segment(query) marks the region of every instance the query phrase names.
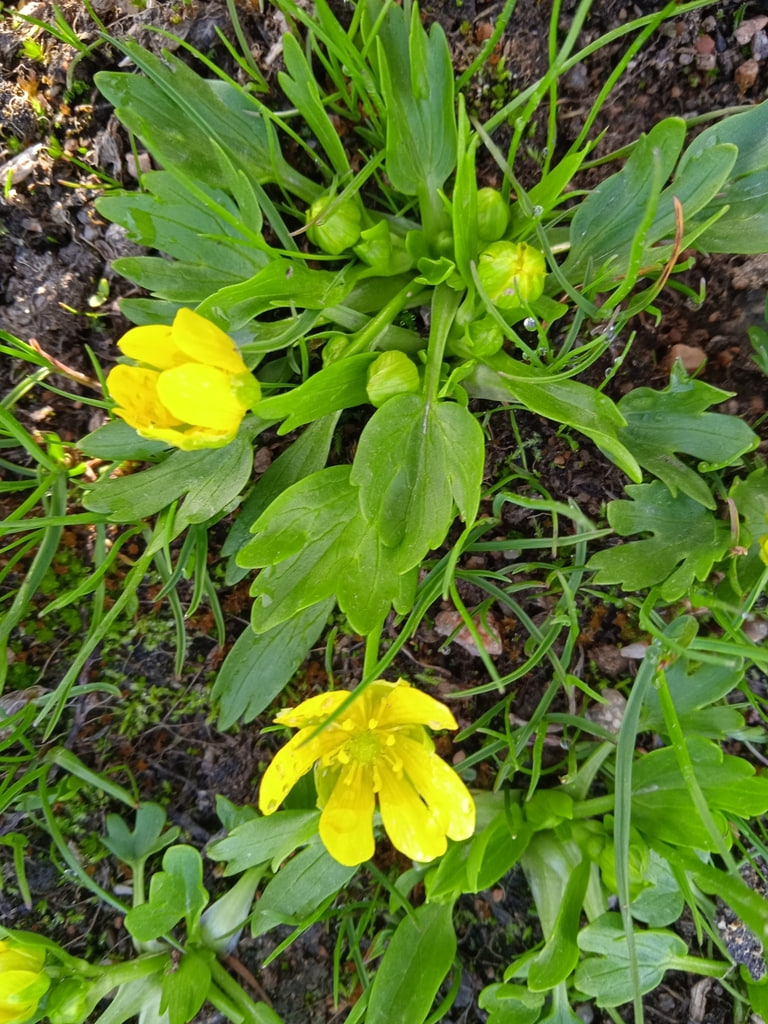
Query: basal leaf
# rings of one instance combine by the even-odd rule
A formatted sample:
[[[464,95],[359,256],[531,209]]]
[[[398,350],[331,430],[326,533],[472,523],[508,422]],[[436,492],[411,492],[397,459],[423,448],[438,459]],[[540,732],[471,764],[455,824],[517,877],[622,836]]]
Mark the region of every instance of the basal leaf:
[[[346,867],[334,860],[317,838],[279,869],[265,889],[255,908],[251,921],[252,936],[257,937],[278,924],[301,924],[302,920],[316,912],[328,898],[333,896],[347,884],[356,871],[358,867]]]
[[[471,522],[478,508],[484,460],[484,438],[478,422],[467,410],[455,403],[429,404],[422,395],[398,395],[386,403],[374,415],[362,432],[350,480],[360,488],[360,504],[364,514],[374,525],[385,547],[396,549],[394,556],[399,570],[404,573],[416,566],[428,552],[442,543],[455,516],[455,506],[465,522]]]
[[[380,353],[374,352],[365,352],[334,362],[313,374],[302,384],[287,393],[265,398],[254,407],[254,412],[263,418],[273,420],[286,418],[278,433],[285,434],[330,413],[368,403],[367,385],[367,370]]]
[[[637,533],[651,533],[652,537],[632,541],[598,552],[589,560],[587,567],[597,572],[593,582],[599,584],[618,584],[626,591],[644,589],[660,583],[663,600],[673,601],[683,596],[694,581],[706,579],[715,563],[724,557],[731,543],[728,529],[698,502],[683,494],[673,496],[663,483],[656,481],[650,484],[628,485],[625,489],[630,499],[611,501],[608,506],[608,521],[618,534],[625,537]]]
[[[713,850],[713,839],[695,809],[672,747],[666,747],[643,755],[634,763],[632,777],[632,822],[643,834],[677,846],[686,846],[700,850]],[[686,741],[696,777],[715,820],[724,835],[728,828],[724,813],[744,818],[756,817],[768,811],[768,778],[757,776],[752,765],[742,758],[724,754],[718,744],[693,736]],[[680,821],[685,821],[685,829],[680,828]]]
[[[244,432],[223,449],[186,452],[176,451],[161,463],[134,475],[100,480],[87,494],[83,503],[89,510],[108,513],[113,522],[133,522],[147,518],[165,508],[182,495],[189,494],[189,508],[182,508],[183,520],[177,519],[179,529],[192,522],[203,522],[221,510],[244,486],[252,470],[252,439],[254,431]]]
[[[577,988],[594,999],[599,1007],[616,1006],[632,1001],[634,990],[629,950],[620,914],[608,913],[601,916],[578,933],[578,945],[584,951],[600,955],[585,958],[577,969],[574,978]],[[640,991],[643,995],[658,986],[667,970],[675,968],[687,954],[686,944],[680,937],[669,931],[650,930],[644,931],[635,930],[634,940]]]
[[[600,184],[577,208],[571,224],[571,249],[562,269],[569,280],[576,281],[591,273],[591,286],[599,279],[620,277],[626,269],[634,241],[647,209],[661,195],[661,187],[673,170],[685,137],[685,124],[681,118],[668,118],[656,125],[647,136],[641,136],[624,168]],[[643,245],[649,247],[655,240],[649,231]],[[649,167],[656,164],[656,173],[649,175]]]
[[[453,91],[453,68],[445,34],[436,22],[427,34],[421,23],[417,4],[413,4],[410,24],[405,10],[394,4],[389,6],[380,28],[378,57],[386,114],[386,170],[394,188],[405,195],[415,195],[424,187],[433,192],[443,185],[456,163],[456,128]],[[376,20],[376,10],[370,21]]]
[[[725,401],[731,394],[688,377],[677,363],[672,372],[669,386],[663,392],[644,387],[633,389],[619,401],[618,407],[628,424],[618,430],[620,439],[636,458],[639,464],[664,482],[674,497],[680,491],[709,509],[717,506],[709,487],[699,474],[675,456],[674,452],[683,452],[710,464],[702,468],[719,468],[732,464],[759,443],[759,438],[741,418],[705,411],[709,405]]]
[[[451,903],[439,904],[432,903],[422,905],[402,919],[391,938],[376,972],[370,994],[365,1024],[393,1024],[393,1007],[397,1009],[398,1024],[423,1024],[429,1014],[441,983],[450,969],[455,955],[457,942],[453,924]]]
[[[412,601],[415,584],[415,571],[402,577],[393,555],[381,542],[376,527],[361,513],[358,488],[351,484],[349,466],[328,468],[307,477],[281,494],[254,524],[255,537],[240,551],[237,564],[248,567],[263,567],[251,590],[254,597],[252,624],[256,633],[266,632],[300,612],[335,595],[354,630],[366,634],[383,620],[393,603],[399,611],[407,611]]]
[[[287,684],[321,634],[334,605],[333,598],[324,601],[306,608],[290,619],[258,635],[248,626],[235,642],[219,670],[211,696],[219,705],[218,729],[227,730],[240,718],[246,724],[262,713]]]

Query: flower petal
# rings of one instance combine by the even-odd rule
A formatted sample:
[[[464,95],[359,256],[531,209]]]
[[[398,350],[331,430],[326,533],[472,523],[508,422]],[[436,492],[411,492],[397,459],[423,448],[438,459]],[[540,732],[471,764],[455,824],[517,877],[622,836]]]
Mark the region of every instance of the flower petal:
[[[236,435],[237,431],[219,431],[198,427],[190,427],[182,429],[169,429],[143,428],[137,432],[145,438],[161,441],[185,451],[220,448],[230,443]]]
[[[163,371],[158,377],[157,392],[162,402],[173,415],[183,422],[198,426],[235,434],[247,409],[239,402],[230,382],[230,376],[217,368],[188,362],[182,365]]]
[[[371,858],[376,850],[373,832],[373,817],[375,802],[371,766],[353,763],[343,768],[320,817],[319,828],[320,837],[328,852],[340,863],[347,866],[355,866]]]
[[[279,712],[274,721],[279,724],[300,728],[311,726],[315,727],[325,722],[333,713],[350,695],[350,691],[342,689],[320,694],[310,698],[304,701],[294,708],[286,708]]]
[[[117,343],[123,354],[140,363],[158,370],[168,369],[186,362],[186,357],[174,341],[172,328],[167,325],[145,325],[130,329]]]
[[[160,376],[156,371],[142,367],[136,367],[119,364],[111,370],[107,378],[107,387],[117,406],[114,411],[131,426],[140,432],[148,428],[166,428],[180,425],[183,421],[174,417],[161,401],[157,391],[157,384]]]
[[[213,323],[188,308],[180,308],[177,313],[173,325],[173,340],[180,350],[188,357],[199,363],[220,369],[231,375],[237,375],[249,372],[235,344],[229,336]]]
[[[475,829],[475,806],[472,796],[460,776],[444,761],[436,753],[427,751],[423,746],[404,736],[398,736],[393,750],[403,763],[406,776],[440,822],[447,835],[454,840],[463,840],[472,835]]]
[[[395,848],[417,861],[428,862],[443,854],[447,847],[445,831],[438,819],[430,813],[402,771],[394,771],[383,759],[377,767],[377,780],[382,821],[385,829]]]
[[[433,729],[449,729],[454,730],[458,728],[455,718],[445,705],[410,685],[403,679],[394,684],[384,684],[382,680],[375,682],[367,689],[378,698],[376,708],[372,713],[377,720],[377,727],[385,729],[403,725],[419,724],[428,726]]]
[[[262,778],[259,796],[259,807],[263,814],[267,815],[274,812],[299,779],[309,772],[317,761],[346,740],[346,735],[340,736],[327,730],[318,734],[314,739],[309,739],[314,729],[304,729],[295,734],[284,747],[279,750],[268,766]]]

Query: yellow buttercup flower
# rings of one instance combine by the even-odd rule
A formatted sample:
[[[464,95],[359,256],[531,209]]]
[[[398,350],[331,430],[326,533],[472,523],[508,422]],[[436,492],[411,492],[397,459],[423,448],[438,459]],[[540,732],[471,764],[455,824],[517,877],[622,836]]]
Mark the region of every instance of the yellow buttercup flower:
[[[339,862],[350,867],[371,858],[374,852],[373,816],[377,796],[384,828],[395,847],[416,861],[428,862],[446,852],[447,838],[465,840],[475,831],[475,807],[470,793],[455,771],[437,755],[425,726],[435,729],[457,729],[457,723],[446,706],[399,679],[395,684],[380,680],[371,683],[343,713],[319,730],[351,694],[344,689],[317,696],[279,713],[275,722],[300,729],[269,764],[261,783],[259,805],[263,814],[272,814],[302,776],[315,766],[320,814],[319,835],[330,854]]]
[[[50,985],[50,980],[43,970],[45,952],[31,947],[19,947],[0,939],[0,1024],[22,1024],[34,1015],[40,1001]]]
[[[107,379],[107,386],[116,403],[114,411],[144,438],[162,441],[184,450],[221,447],[233,440],[246,413],[261,397],[260,385],[249,372],[233,340],[214,324],[191,310],[182,307],[177,313],[172,326],[162,325],[139,326],[128,331],[118,344],[123,354],[136,361],[136,366],[120,364],[111,370]]]

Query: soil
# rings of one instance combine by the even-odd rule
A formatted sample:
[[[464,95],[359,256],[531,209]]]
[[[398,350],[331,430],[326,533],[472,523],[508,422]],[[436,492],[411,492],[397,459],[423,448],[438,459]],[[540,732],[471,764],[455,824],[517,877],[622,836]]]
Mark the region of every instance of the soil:
[[[94,378],[93,356],[106,373],[115,360],[115,342],[130,325],[120,315],[119,300],[136,292],[110,268],[113,258],[138,251],[118,227],[99,218],[93,203],[108,182],[134,186],[137,174],[130,140],[93,84],[94,72],[120,65],[120,50],[101,40],[98,27],[79,0],[59,0],[58,9],[80,39],[79,48],[41,30],[36,22],[55,24],[56,8],[49,0],[0,5],[0,180],[7,185],[0,206],[0,329],[38,346],[72,373],[62,381],[82,401],[73,402],[44,387],[35,389],[15,409],[29,430],[52,431],[69,443],[105,421],[86,378]],[[172,646],[150,624],[167,613],[154,600],[159,587],[150,582],[125,625],[126,636],[87,666],[87,680],[119,679],[122,698],[93,694],[79,699],[66,734],[54,738],[96,770],[112,770],[144,799],[162,800],[170,819],[201,849],[220,828],[214,807],[217,793],[238,804],[253,801],[256,781],[275,741],[259,733],[267,718],[226,734],[213,727],[207,694],[222,654],[209,612],[198,612],[187,624],[191,644],[183,673],[175,673]],[[594,128],[606,132],[599,152],[615,151],[668,115],[692,118],[763,100],[768,88],[768,17],[760,4],[718,2],[666,22],[635,58]],[[747,327],[764,322],[768,256],[700,258],[682,280],[697,292],[704,283],[707,302],[694,309],[684,294],[669,289],[659,302],[660,319],[634,322],[635,341],[606,389],[615,398],[638,386],[663,387],[676,354],[705,381],[734,393],[722,410],[744,417],[766,441],[766,378],[751,360]],[[343,1021],[357,996],[342,937],[318,923],[266,967],[261,965],[289,930],[240,942],[238,957],[288,1024]],[[122,920],[60,874],[50,861],[47,837],[40,830],[25,855],[33,906],[20,900],[8,849],[1,846],[6,886],[0,897],[0,919],[5,926],[45,930],[78,955],[131,954]],[[487,1017],[477,1006],[477,993],[537,938],[523,875],[514,873],[493,891],[464,899],[459,912],[459,954],[464,965],[459,994],[445,1024],[481,1024]],[[208,54],[233,74],[239,73],[217,34],[235,40],[226,4],[207,0],[134,5],[127,0],[93,0],[93,10],[113,38],[129,37],[157,50],[169,43],[150,29],[166,29]],[[485,116],[505,97],[542,76],[547,67],[548,3],[520,0],[491,61],[469,90],[468,106]],[[556,500],[575,498],[586,513],[598,519],[605,501],[622,493],[622,475],[585,443],[577,461],[553,426],[529,415],[518,420],[538,459],[535,470]],[[647,1000],[647,1020],[683,1024],[729,1024],[735,1019],[731,996],[716,982],[670,972]],[[399,663],[404,675],[426,674],[454,694],[488,682],[485,670],[469,646],[446,647],[438,607]],[[423,4],[426,21],[438,20],[446,31],[459,72],[470,65],[503,7],[498,0]],[[558,110],[560,142],[569,144],[624,47],[619,42],[570,71]],[[67,643],[55,629],[48,641],[35,634],[16,637],[10,683],[15,692],[55,683],[66,665]],[[616,609],[595,607],[583,626],[582,657],[604,681],[628,672],[618,648],[633,639]],[[274,9],[241,0],[237,12],[254,56],[275,91],[284,21]],[[584,44],[659,5],[625,0],[596,0],[581,36]],[[522,662],[521,644],[513,617],[497,610],[495,624],[503,649],[496,666],[503,674]],[[361,673],[362,648],[351,638],[341,638],[330,650],[335,678],[353,682]],[[247,584],[223,592],[229,644],[248,622]],[[525,721],[540,699],[544,678],[535,671],[520,682],[510,712]],[[323,650],[317,651],[300,672],[293,690],[312,692],[327,678]],[[546,138],[544,110],[518,172],[523,180],[535,180],[538,150]],[[102,833],[105,802],[68,808],[79,828]],[[5,394],[24,375],[24,367],[1,356],[0,383]],[[500,464],[516,441],[492,421],[496,442],[490,465]],[[93,863],[94,879],[109,889],[121,881],[110,859]],[[341,1003],[333,1005],[332,980],[335,943],[341,943]],[[86,552],[88,536],[75,533],[66,541],[74,552]],[[565,0],[559,28],[567,31],[576,4]],[[547,608],[545,597],[526,599],[533,618]],[[596,1024],[609,1017],[583,1006],[582,1020]],[[4,833],[20,827],[21,819],[9,814],[0,829]],[[616,338],[616,356],[628,338]],[[472,604],[470,584],[461,595]]]

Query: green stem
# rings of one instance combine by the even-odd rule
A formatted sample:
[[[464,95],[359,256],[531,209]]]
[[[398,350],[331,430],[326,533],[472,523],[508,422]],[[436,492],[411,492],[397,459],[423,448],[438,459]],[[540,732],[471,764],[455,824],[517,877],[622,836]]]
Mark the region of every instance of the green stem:
[[[435,288],[431,308],[431,320],[428,344],[424,391],[428,405],[436,404],[437,400],[443,359],[447,339],[462,297],[460,293],[443,284]]]
[[[354,340],[347,348],[344,354],[345,358],[374,348],[376,342],[393,320],[408,304],[409,300],[421,290],[421,286],[412,281],[397,292],[375,316],[371,318],[365,326],[357,332]]]
[[[252,1024],[282,1024],[281,1018],[265,1003],[254,1003],[243,989],[230,975],[218,960],[214,960],[211,965],[212,983],[211,989],[215,991],[214,986],[218,989],[223,1000],[227,1000],[240,1016],[234,1016],[226,1011],[221,1005],[216,1007],[226,1013],[233,1022],[246,1021]],[[209,993],[209,1001],[215,1002]]]

